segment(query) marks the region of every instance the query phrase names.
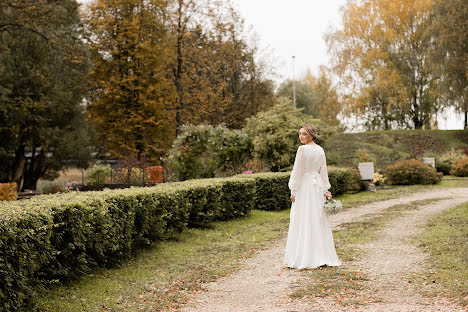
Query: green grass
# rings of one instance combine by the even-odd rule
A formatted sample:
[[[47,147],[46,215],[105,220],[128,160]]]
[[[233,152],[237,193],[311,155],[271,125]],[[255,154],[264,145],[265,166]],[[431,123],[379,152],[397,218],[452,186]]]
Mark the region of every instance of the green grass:
[[[139,253],[134,260],[122,264],[120,268],[101,270],[78,281],[49,290],[38,302],[40,309],[48,311],[135,311],[149,309],[160,311],[177,307],[184,302],[184,297],[187,293],[200,291],[202,283],[210,282],[239,268],[241,260],[253,255],[256,250],[266,247],[270,242],[278,239],[286,233],[289,219],[289,210],[278,212],[255,211],[245,218],[226,222],[215,223],[212,228],[200,229],[189,229],[183,232],[177,241],[166,241],[155,244],[150,248]]]
[[[335,136],[328,138],[324,147],[328,157],[334,158],[338,159],[337,165],[342,166],[357,166],[359,159],[359,151],[365,149],[369,155],[369,160],[374,161],[377,169],[385,169],[388,165],[412,156],[421,158],[423,155],[440,157],[444,153],[452,148],[468,148],[468,131],[458,130],[389,130],[387,131],[372,131],[360,133],[341,133]]]
[[[289,221],[289,210],[278,212],[254,211],[244,218],[225,222],[214,223],[211,228],[186,230],[175,240],[155,243],[151,247],[138,253],[133,260],[121,264],[119,268],[98,270],[80,280],[48,290],[38,301],[39,308],[46,311],[135,311],[148,309],[161,310],[174,308],[182,304],[187,293],[200,291],[203,283],[215,280],[238,269],[242,260],[253,255],[255,251],[266,247],[286,234]],[[363,239],[375,239],[370,233],[372,228],[374,233],[385,224],[385,220],[368,218],[364,221],[342,225],[342,230],[334,232],[339,256],[348,262],[359,255],[352,245],[364,243]],[[428,186],[406,186],[382,190],[376,193],[369,192],[346,195],[339,197],[345,207],[357,206],[364,203],[392,198],[426,189]],[[341,283],[344,288],[361,287],[359,281],[366,278],[358,273],[340,269],[336,271],[325,269],[320,271],[322,275],[316,278],[329,278],[330,282],[339,275],[347,276],[350,281]],[[468,186],[467,182],[463,180],[457,181],[442,181],[442,187],[452,186]]]
[[[426,267],[425,274],[414,277],[419,286],[419,289],[425,293],[438,296],[442,295],[449,298],[453,298],[457,302],[466,307],[468,304],[468,203],[465,203],[444,212],[431,218],[424,233],[415,239],[420,245],[429,255],[426,262]],[[432,287],[425,287],[428,285]]]
[[[432,185],[421,185],[399,186],[394,186],[382,188],[378,188],[378,192],[373,193],[371,192],[362,192],[354,194],[345,194],[334,197],[343,203],[343,208],[348,208],[372,202],[396,198],[418,192],[427,191],[434,189],[446,188],[463,187],[468,187],[468,178],[460,178],[453,176],[444,176],[440,184]]]
[[[318,269],[310,270],[303,270],[303,275],[307,282],[300,288],[293,292],[290,296],[294,298],[307,298],[312,301],[317,297],[328,297],[337,303],[344,306],[352,305],[353,306],[364,304],[370,301],[376,302],[376,298],[373,298],[365,284],[368,280],[367,276],[358,270],[350,269],[352,262],[364,255],[364,250],[359,246],[370,242],[378,238],[379,233],[390,220],[400,216],[405,212],[442,199],[442,198],[435,199],[414,201],[406,204],[401,204],[390,207],[377,213],[364,216],[361,220],[342,224],[333,234],[337,253],[344,265],[339,267],[322,267]]]

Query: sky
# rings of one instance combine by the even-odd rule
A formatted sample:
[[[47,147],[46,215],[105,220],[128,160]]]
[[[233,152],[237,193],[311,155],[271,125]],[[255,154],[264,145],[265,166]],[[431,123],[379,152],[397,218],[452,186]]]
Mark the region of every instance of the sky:
[[[316,74],[321,65],[328,65],[329,61],[327,54],[327,49],[323,35],[331,29],[339,28],[341,19],[341,7],[345,5],[346,0],[231,0],[245,21],[246,26],[251,27],[253,32],[259,41],[261,55],[267,55],[266,59],[272,64],[277,74],[273,79],[278,83],[286,79],[292,79],[294,74],[294,79],[300,79],[305,76],[307,69]],[[461,114],[455,114],[453,111],[438,115],[439,129],[463,129],[463,118]],[[91,0],[78,0],[78,2],[86,3]]]
[[[294,75],[296,79],[305,76],[308,69],[316,73],[320,65],[328,65],[327,49],[323,36],[331,26],[336,28],[339,24],[341,19],[340,8],[347,0],[328,0],[324,1],[302,0],[231,0],[245,19],[246,24],[251,26],[260,39],[260,45],[266,50],[270,51],[279,76],[274,79],[279,82],[293,77],[293,57],[294,55]]]

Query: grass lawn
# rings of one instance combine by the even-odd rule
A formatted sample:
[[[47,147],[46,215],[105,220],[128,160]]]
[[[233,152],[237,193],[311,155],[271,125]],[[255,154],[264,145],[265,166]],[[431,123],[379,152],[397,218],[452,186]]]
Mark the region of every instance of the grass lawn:
[[[434,189],[457,187],[468,187],[468,178],[463,178],[452,176],[444,176],[440,184],[432,185],[421,185],[399,186],[395,186],[382,188],[378,188],[378,192],[373,193],[371,192],[362,192],[355,194],[345,194],[334,197],[342,202],[344,208],[347,208],[363,204],[380,200],[385,200],[400,197],[404,195],[408,195],[412,193],[426,191]]]
[[[421,290],[428,291],[433,295],[442,295],[452,298],[465,307],[468,305],[468,202],[444,212],[431,218],[425,231],[422,235],[415,238],[415,240],[429,255],[426,262],[426,269],[424,275],[416,276],[415,279],[419,284]],[[423,287],[428,284],[433,287]]]
[[[175,240],[154,243],[150,248],[138,252],[133,260],[122,263],[119,267],[110,269],[100,269],[79,280],[50,289],[39,298],[37,302],[39,308],[46,311],[138,311],[142,310],[171,311],[184,302],[185,295],[190,292],[200,292],[203,283],[215,280],[238,269],[243,259],[250,257],[258,250],[265,248],[286,235],[289,221],[289,210],[270,212],[255,210],[244,218],[225,222],[218,222],[206,229],[187,229]],[[374,201],[397,197],[429,188],[448,187],[468,187],[468,180],[443,181],[440,186],[418,186],[398,187],[382,190],[376,193],[365,193],[351,194],[338,197],[346,208]],[[341,258],[359,256],[350,247],[358,237],[365,237],[361,233],[371,227],[374,231],[383,225],[387,216],[377,216],[375,220],[369,219],[362,223],[358,222],[342,226],[345,231],[336,231],[336,239]],[[366,278],[358,272],[335,271],[330,273],[323,270],[325,275],[317,278],[332,281],[338,275],[347,276],[352,281],[341,284],[346,288],[354,282],[357,287],[362,287],[360,280]],[[398,210],[410,208],[406,207],[394,208]]]

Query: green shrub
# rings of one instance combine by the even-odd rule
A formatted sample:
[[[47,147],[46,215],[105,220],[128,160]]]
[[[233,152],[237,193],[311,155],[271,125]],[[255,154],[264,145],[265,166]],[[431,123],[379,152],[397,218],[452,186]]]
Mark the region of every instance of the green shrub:
[[[397,185],[429,184],[436,184],[440,182],[443,174],[437,171],[429,165],[415,159],[411,159],[402,161],[390,166],[388,166],[385,172],[387,179],[388,184]]]
[[[445,161],[441,161],[436,159],[436,169],[438,172],[442,172],[445,175],[449,175],[450,173],[451,168],[451,164],[450,163]]]
[[[75,192],[35,197],[31,199],[13,203],[0,203],[0,311],[33,310],[30,306],[31,300],[43,286],[76,278],[98,266],[111,266],[130,257],[134,250],[151,242],[171,237],[188,226],[219,220],[227,220],[245,215],[254,207],[255,193],[255,179],[227,178],[162,184],[148,188],[135,188],[120,190],[108,190],[100,192]]]
[[[252,147],[250,138],[242,130],[231,130],[222,125],[215,127],[208,125],[189,125],[181,127],[182,134],[177,137],[167,155],[165,161],[165,165],[169,168],[171,173],[169,179],[173,181],[201,178],[211,178],[221,175],[226,171],[238,173],[242,173],[242,166],[243,162],[250,158]]]
[[[330,134],[335,132],[334,128],[327,125],[319,119],[312,119],[299,110],[294,108],[291,101],[287,98],[281,97],[273,107],[267,111],[258,113],[256,116],[248,118],[247,123],[243,130],[248,134],[252,141],[253,147],[253,151],[255,158],[270,165],[272,171],[278,171],[286,169],[293,164],[295,155],[300,142],[298,138],[298,133],[302,125],[306,123],[312,123],[317,127],[319,136],[316,143],[323,145]]]
[[[256,191],[255,200],[255,208],[260,210],[275,211],[283,210],[289,208],[291,204],[290,197],[290,191],[288,185],[290,174],[289,172],[287,173],[263,173],[252,175],[255,179],[255,187]]]
[[[252,208],[267,210],[282,210],[290,207],[288,183],[290,173],[262,173],[258,174],[244,174],[228,178],[219,178],[159,184],[153,187],[116,190],[108,190],[97,192],[70,192],[59,194],[35,196],[31,199],[17,202],[0,202],[0,311],[11,311],[34,310],[31,303],[43,287],[76,278],[91,271],[97,267],[112,266],[130,257],[135,249],[148,245],[153,241],[167,239],[182,231],[188,226],[202,226],[214,221],[231,219],[247,215]],[[351,189],[353,170],[349,168],[330,168],[329,173],[333,193],[345,192]]]
[[[468,157],[465,157],[458,160],[452,165],[452,169],[450,171],[451,174],[456,176],[463,177],[467,177],[468,175]]]
[[[362,184],[358,170],[354,168],[328,167],[328,175],[331,186],[330,191],[333,195],[338,195],[346,193],[352,193],[357,192],[362,189]]]

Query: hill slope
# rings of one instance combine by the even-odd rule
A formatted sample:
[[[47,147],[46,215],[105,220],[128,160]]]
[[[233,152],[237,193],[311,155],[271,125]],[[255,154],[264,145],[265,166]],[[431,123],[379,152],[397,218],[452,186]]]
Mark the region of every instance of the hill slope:
[[[324,146],[327,156],[327,160],[329,164],[335,164],[339,166],[351,166],[356,167],[360,160],[373,161],[377,169],[384,169],[389,165],[403,159],[414,158],[420,159],[424,156],[437,158],[452,148],[458,149],[460,148],[468,152],[468,131],[460,130],[390,130],[388,131],[377,131],[358,133],[342,133],[329,138]]]

